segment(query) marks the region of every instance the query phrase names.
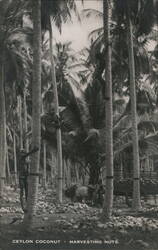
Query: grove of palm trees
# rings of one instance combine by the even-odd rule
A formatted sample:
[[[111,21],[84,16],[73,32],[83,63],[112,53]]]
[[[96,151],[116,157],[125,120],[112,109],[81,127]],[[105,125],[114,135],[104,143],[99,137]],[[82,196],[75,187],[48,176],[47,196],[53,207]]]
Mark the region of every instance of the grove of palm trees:
[[[91,249],[158,249],[158,95],[158,0],[25,0],[0,0],[0,161],[0,250],[31,249]]]

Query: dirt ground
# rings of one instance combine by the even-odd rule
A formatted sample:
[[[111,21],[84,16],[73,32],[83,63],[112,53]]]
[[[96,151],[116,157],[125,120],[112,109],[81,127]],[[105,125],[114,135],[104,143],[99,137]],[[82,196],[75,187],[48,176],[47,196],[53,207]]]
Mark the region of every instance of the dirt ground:
[[[20,207],[18,189],[16,192],[13,188],[7,187],[2,201],[0,205],[0,250],[32,249],[36,249],[40,250],[45,249],[98,249],[121,249],[119,250],[137,249],[158,250],[158,208],[156,207],[143,206],[142,211],[136,214],[124,205],[115,204],[113,216],[110,222],[105,223],[101,223],[99,219],[101,212],[101,208],[90,207],[85,204],[77,203],[72,203],[65,199],[62,205],[57,205],[55,195],[50,188],[46,191],[40,190],[39,198],[37,208],[37,215],[35,218],[33,228],[28,232],[22,223],[23,219],[23,213]]]

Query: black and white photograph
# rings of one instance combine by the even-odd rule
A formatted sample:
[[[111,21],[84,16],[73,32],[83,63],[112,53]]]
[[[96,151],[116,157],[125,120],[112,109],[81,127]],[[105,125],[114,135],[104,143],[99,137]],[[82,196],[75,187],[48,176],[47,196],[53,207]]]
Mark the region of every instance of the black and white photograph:
[[[158,0],[0,0],[0,250],[11,250],[90,249],[99,250],[103,249],[118,250],[158,250]]]

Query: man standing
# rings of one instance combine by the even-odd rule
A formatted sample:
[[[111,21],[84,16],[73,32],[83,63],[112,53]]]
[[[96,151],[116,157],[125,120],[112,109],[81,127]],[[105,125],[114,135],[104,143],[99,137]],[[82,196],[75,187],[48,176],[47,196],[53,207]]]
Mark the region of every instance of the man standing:
[[[36,152],[40,149],[36,147],[34,147],[30,152],[26,153],[23,149],[20,151],[18,168],[19,172],[19,180],[20,196],[20,200],[23,211],[24,211],[24,202],[26,201],[27,201],[28,193],[28,183],[29,167],[29,160],[28,162],[27,157]],[[24,200],[24,193],[25,195],[25,201]]]

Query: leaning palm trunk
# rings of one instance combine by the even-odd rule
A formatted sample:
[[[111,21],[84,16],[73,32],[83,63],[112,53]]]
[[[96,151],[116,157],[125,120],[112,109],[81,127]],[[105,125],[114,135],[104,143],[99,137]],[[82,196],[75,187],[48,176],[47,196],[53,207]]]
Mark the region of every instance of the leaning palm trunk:
[[[106,119],[105,130],[106,128],[105,141],[105,149],[106,155],[105,168],[104,172],[106,176],[106,181],[105,185],[106,185],[105,197],[103,207],[103,211],[102,216],[104,221],[105,220],[110,219],[112,213],[113,203],[113,116],[112,95],[112,84],[111,63],[111,45],[110,32],[111,10],[112,6],[111,5],[111,0],[103,0],[104,21],[104,25],[105,53],[106,53],[105,58],[106,66],[105,64],[106,90],[106,94],[105,92],[106,100],[105,107]]]
[[[41,126],[41,121],[40,117],[41,111],[41,0],[37,0],[33,2],[33,25],[34,29],[33,44],[33,74],[32,97],[32,143],[33,147],[38,146],[36,147],[40,148]],[[39,151],[33,154],[31,158],[31,165],[28,186],[28,193],[27,212],[24,217],[24,225],[28,227],[32,226],[34,215],[36,211],[37,196],[38,196],[39,171],[40,149]]]
[[[5,102],[4,85],[4,68],[2,64],[0,66],[0,80],[1,78],[0,85],[0,197],[3,197],[4,183],[6,175],[5,174],[6,155],[6,117]]]
[[[56,79],[55,68],[55,66],[53,54],[53,38],[52,25],[52,21],[50,16],[49,34],[50,36],[50,52],[51,68],[51,72],[53,85],[54,93],[55,108],[55,112],[57,116],[58,118],[59,116],[59,106],[58,95]],[[63,180],[62,171],[62,149],[61,132],[61,127],[57,128],[57,154],[58,172],[58,198],[60,203],[62,203],[62,178]]]
[[[127,40],[128,46],[129,63],[130,83],[130,90],[131,104],[132,124],[132,129],[133,137],[132,135],[133,145],[133,207],[135,210],[139,210],[141,206],[140,197],[140,170],[139,151],[138,136],[137,119],[136,100],[136,95],[135,76],[135,64],[134,60],[133,43],[133,38],[132,25],[129,10],[129,6],[127,6],[127,32],[128,42]]]

